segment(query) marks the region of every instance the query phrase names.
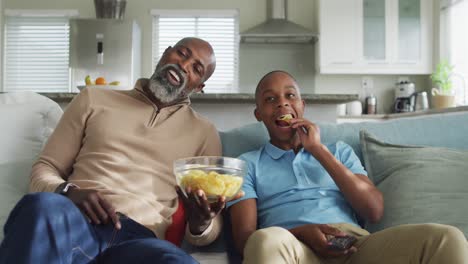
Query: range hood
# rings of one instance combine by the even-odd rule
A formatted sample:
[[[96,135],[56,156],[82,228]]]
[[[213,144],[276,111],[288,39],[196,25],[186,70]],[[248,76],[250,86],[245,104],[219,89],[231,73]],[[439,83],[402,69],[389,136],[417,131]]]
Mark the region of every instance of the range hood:
[[[260,24],[251,28],[240,34],[242,43],[277,43],[279,44],[284,43],[303,44],[314,43],[317,39],[317,35],[310,30],[302,26],[292,22],[287,19],[287,0],[267,0],[267,20]]]
[[[124,17],[126,4],[126,0],[94,0],[95,9],[96,13],[96,18],[101,19],[123,19]]]

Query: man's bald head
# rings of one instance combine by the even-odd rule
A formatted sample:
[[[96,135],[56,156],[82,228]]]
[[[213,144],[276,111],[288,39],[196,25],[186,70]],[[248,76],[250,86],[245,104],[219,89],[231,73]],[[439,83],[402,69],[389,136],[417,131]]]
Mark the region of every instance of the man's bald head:
[[[216,67],[216,59],[214,51],[210,43],[202,39],[194,37],[187,37],[180,40],[176,43],[174,47],[181,46],[185,46],[189,43],[195,44],[199,49],[204,49],[210,54],[211,54],[209,62],[209,64],[205,66],[207,67],[206,70],[203,80],[203,82],[210,78],[213,73]]]

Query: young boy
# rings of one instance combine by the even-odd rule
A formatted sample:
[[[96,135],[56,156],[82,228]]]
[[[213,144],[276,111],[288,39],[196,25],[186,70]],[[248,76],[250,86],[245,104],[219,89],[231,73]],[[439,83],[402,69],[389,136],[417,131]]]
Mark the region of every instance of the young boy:
[[[271,140],[258,150],[240,155],[248,164],[249,169],[243,184],[244,197],[228,204],[231,216],[234,241],[238,251],[243,255],[245,263],[468,263],[468,246],[463,233],[454,227],[436,224],[405,225],[391,228],[371,234],[360,227],[357,221],[358,217],[370,222],[378,222],[383,214],[384,207],[382,194],[368,178],[366,172],[351,147],[341,141],[325,146],[320,139],[319,127],[310,121],[303,118],[305,104],[301,97],[299,87],[291,75],[282,71],[275,71],[267,74],[260,81],[256,90],[256,102],[255,117],[266,125]]]

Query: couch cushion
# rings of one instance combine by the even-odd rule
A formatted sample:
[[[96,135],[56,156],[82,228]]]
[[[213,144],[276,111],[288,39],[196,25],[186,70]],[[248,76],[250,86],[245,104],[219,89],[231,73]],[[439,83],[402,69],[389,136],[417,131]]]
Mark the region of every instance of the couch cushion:
[[[456,113],[436,114],[431,115],[397,119],[381,122],[374,122],[335,124],[320,124],[322,141],[325,143],[335,142],[341,140],[349,144],[355,151],[359,158],[363,161],[359,141],[359,130],[366,130],[385,142],[396,144],[440,147],[444,147],[464,150],[468,150],[468,112],[460,112]]]
[[[457,113],[435,114],[431,115],[397,119],[388,121],[378,122],[348,123],[340,124],[318,123],[321,133],[321,139],[323,143],[328,144],[336,142],[340,140],[350,145],[363,163],[362,155],[359,143],[359,130],[364,129],[370,132],[386,142],[397,144],[409,144],[460,149],[468,150],[468,116],[468,112],[459,112]],[[228,156],[235,157],[243,153],[257,149],[270,139],[267,131],[262,123],[255,123],[220,133],[223,149],[223,154]]]
[[[24,194],[27,193],[30,173],[33,160],[16,160],[16,161],[0,164],[0,227],[2,227],[6,221],[12,209]],[[0,232],[0,241],[4,240],[3,239],[3,228]]]
[[[34,161],[37,156],[58,122],[63,112],[59,105],[53,101],[45,97],[35,93],[29,92],[0,93],[0,122],[2,126],[0,133],[0,227],[3,227],[4,223],[13,207],[22,196],[27,192],[31,168]],[[0,242],[3,238],[3,230],[0,231]]]
[[[0,151],[0,163],[10,162],[17,160],[31,159],[36,157],[55,127],[63,112],[59,105],[46,97],[34,93],[22,92],[10,93],[0,94],[0,122],[2,125],[0,132],[0,145],[2,148]]]
[[[432,222],[453,225],[459,227],[468,238],[468,152],[445,148],[410,146],[384,143],[363,130],[361,134],[361,143],[366,167],[371,178],[384,195],[385,207],[384,215],[380,223],[368,225],[369,231],[374,232],[392,226],[411,223],[423,223]]]
[[[249,124],[244,126],[223,132],[219,132],[222,144],[223,154],[225,156],[232,157],[236,157],[246,152],[258,149],[269,140],[269,136],[267,131],[263,123],[258,122],[258,123]]]

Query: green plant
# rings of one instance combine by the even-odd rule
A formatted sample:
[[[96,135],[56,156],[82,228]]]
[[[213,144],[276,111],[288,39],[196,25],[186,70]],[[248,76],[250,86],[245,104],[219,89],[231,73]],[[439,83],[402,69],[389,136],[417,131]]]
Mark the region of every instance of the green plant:
[[[454,66],[449,64],[447,60],[443,60],[438,63],[435,71],[431,74],[430,78],[431,78],[433,83],[437,86],[442,94],[450,94],[452,87],[452,82],[450,78],[451,77]]]

